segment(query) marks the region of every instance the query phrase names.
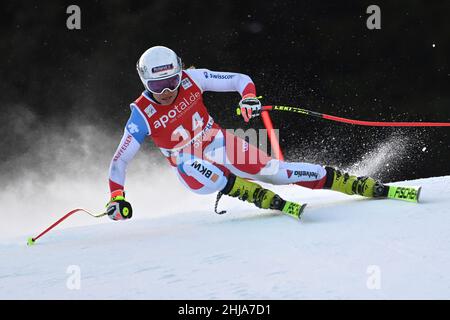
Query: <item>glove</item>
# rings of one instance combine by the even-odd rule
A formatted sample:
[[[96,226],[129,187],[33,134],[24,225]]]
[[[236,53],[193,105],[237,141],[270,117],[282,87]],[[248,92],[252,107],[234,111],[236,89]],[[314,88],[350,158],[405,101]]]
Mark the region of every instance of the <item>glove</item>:
[[[121,190],[117,190],[119,191],[115,191],[111,194],[111,198],[106,206],[107,208],[107,216],[113,220],[124,220],[132,218],[132,208],[130,203],[125,200],[125,193]]]
[[[239,103],[239,105],[242,117],[243,117],[245,122],[249,122],[249,119],[255,117],[259,116],[261,112],[261,103],[255,95],[251,94],[246,94]]]

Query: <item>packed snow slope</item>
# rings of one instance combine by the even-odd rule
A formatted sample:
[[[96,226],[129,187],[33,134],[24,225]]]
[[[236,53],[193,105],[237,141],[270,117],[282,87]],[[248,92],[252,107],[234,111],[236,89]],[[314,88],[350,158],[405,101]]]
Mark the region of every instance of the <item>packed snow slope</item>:
[[[25,244],[28,234],[0,239],[0,299],[348,299],[450,299],[450,176],[396,183],[400,185],[422,185],[421,204],[415,204],[391,200],[367,200],[356,196],[352,197],[325,190],[310,190],[295,186],[271,187],[285,198],[308,203],[302,222],[272,211],[257,210],[251,205],[225,196],[218,209],[228,208],[228,213],[220,216],[213,213],[214,197],[192,196],[199,201],[198,205],[186,202],[181,197],[169,205],[179,209],[171,214],[140,217],[139,209],[130,221],[114,222],[105,217],[100,225],[96,219],[85,217],[87,224],[90,220],[94,225],[73,227],[59,226],[30,247]],[[47,225],[36,224],[34,228],[42,228]],[[150,202],[147,211],[153,210]]]

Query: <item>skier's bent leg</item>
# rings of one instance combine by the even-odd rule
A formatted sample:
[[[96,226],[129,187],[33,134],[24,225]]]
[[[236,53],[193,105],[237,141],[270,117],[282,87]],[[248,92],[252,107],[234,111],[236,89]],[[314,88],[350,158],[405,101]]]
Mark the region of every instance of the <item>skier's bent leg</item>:
[[[219,167],[208,161],[200,160],[196,158],[189,161],[185,161],[177,166],[177,170],[178,176],[184,185],[194,192],[200,194],[208,194],[218,192],[232,197],[236,197],[243,201],[246,201],[255,204],[257,207],[267,209],[278,209],[282,204],[283,199],[271,191],[264,188],[258,184],[236,176],[231,173],[225,174]]]
[[[271,191],[255,183],[236,176],[230,172],[226,172],[219,166],[211,162],[186,154],[177,166],[177,173],[182,183],[192,191],[199,194],[208,194],[217,192],[238,198],[241,200],[253,203],[258,207],[266,209],[272,208],[276,208],[278,204],[277,201],[282,199]]]
[[[280,196],[256,183],[241,178],[213,163],[193,157],[177,164],[177,175],[185,186],[196,193],[201,194],[206,194],[219,192],[217,197],[215,210],[217,213],[217,207],[220,197],[224,194],[232,197],[236,197],[243,201],[246,201],[255,204],[258,208],[279,210],[284,213],[293,217],[299,219],[306,204],[300,204],[289,201],[283,200]]]

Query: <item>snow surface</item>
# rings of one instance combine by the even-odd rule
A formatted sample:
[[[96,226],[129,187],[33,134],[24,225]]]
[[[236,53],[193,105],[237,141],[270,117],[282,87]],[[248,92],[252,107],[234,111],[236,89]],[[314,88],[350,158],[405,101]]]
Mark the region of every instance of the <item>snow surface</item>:
[[[26,246],[26,238],[37,233],[65,212],[57,213],[44,219],[32,220],[34,233],[9,235],[0,240],[0,299],[450,299],[450,176],[398,182],[399,185],[422,185],[422,203],[416,204],[391,200],[370,200],[323,190],[310,190],[295,186],[270,186],[286,199],[308,202],[302,223],[273,211],[255,209],[252,205],[224,196],[218,209],[226,208],[229,213],[220,216],[213,213],[214,196],[191,196],[185,200],[182,195],[169,204],[170,210],[143,215],[143,205],[138,205],[134,218],[125,222],[113,222],[107,218],[73,217],[43,237],[33,247]],[[73,276],[71,265],[80,270],[80,289],[69,289]],[[76,219],[82,219],[84,226],[72,227]]]

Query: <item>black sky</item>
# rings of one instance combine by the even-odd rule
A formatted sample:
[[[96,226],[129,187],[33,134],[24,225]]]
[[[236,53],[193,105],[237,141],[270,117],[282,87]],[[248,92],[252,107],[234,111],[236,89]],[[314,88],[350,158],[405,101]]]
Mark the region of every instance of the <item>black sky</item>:
[[[360,1],[264,1],[114,1],[5,1],[1,2],[0,37],[0,82],[2,123],[14,121],[14,107],[21,104],[36,113],[35,121],[42,123],[60,121],[82,114],[89,121],[98,121],[99,128],[120,134],[129,112],[128,106],[143,89],[135,70],[135,63],[144,50],[154,45],[166,45],[175,50],[186,64],[217,70],[243,72],[252,77],[264,102],[299,106],[321,112],[358,119],[395,121],[450,121],[450,39],[449,1]],[[275,114],[273,118],[275,125],[282,127],[281,138],[288,159],[293,160],[307,148],[333,150],[321,155],[318,160],[342,165],[351,162],[394,133],[408,137],[411,144],[410,159],[398,162],[398,170],[389,175],[391,179],[413,178],[449,174],[449,129],[368,129],[304,118]],[[232,115],[239,98],[237,94],[207,93],[205,99],[214,118],[225,128],[250,127]],[[66,7],[76,3],[81,9],[81,30],[67,30],[66,25]],[[366,29],[367,8],[372,3],[381,7],[381,30]],[[3,143],[9,140],[7,123],[2,126]],[[251,126],[262,127],[261,121],[255,120]],[[15,153],[12,149],[8,154],[12,158]]]

